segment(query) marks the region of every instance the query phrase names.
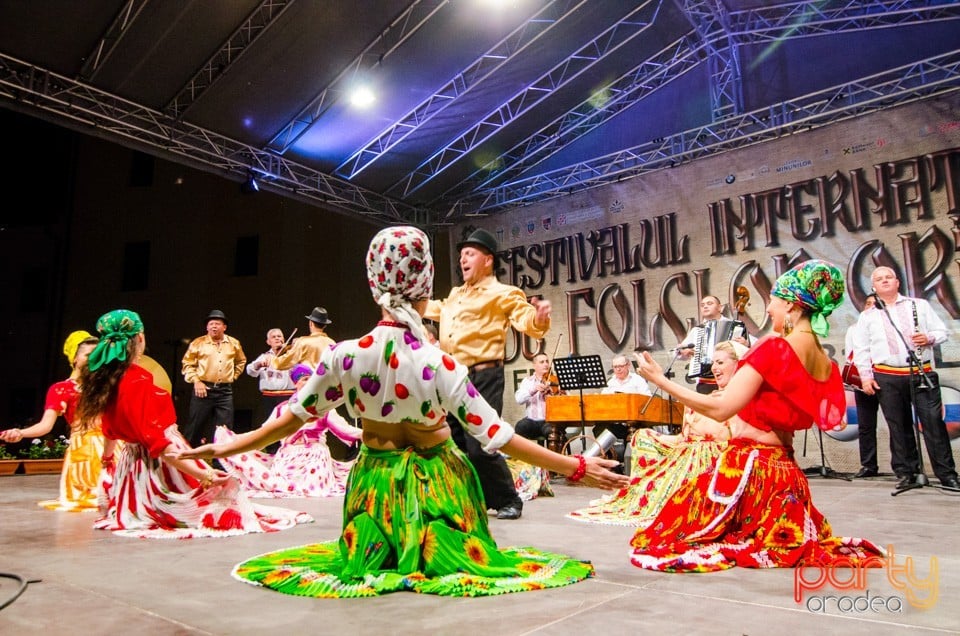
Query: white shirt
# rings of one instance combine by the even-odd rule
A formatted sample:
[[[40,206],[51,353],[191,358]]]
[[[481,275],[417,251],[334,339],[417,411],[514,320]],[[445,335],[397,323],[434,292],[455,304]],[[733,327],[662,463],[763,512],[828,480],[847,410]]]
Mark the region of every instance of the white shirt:
[[[275,357],[271,349],[259,356],[252,362],[246,366],[246,372],[249,376],[259,378],[259,389],[261,392],[268,391],[278,391],[293,390],[295,386],[289,375],[289,370],[278,370],[272,367],[270,363]],[[262,368],[257,368],[260,363],[267,364]]]
[[[924,347],[918,351],[918,356],[923,363],[933,362],[932,346],[947,341],[947,328],[926,300],[910,298],[898,294],[896,301],[887,305],[886,311],[876,307],[861,313],[853,333],[854,362],[863,380],[873,379],[872,365],[880,364],[898,367],[908,367],[909,351],[891,324],[887,311],[912,349],[911,336],[917,332],[925,334],[933,341],[931,346]]]
[[[538,382],[535,375],[531,374],[522,380],[515,394],[515,398],[518,404],[525,404],[525,416],[531,420],[540,421],[545,421],[545,394],[538,390]]]
[[[602,391],[601,394],[624,393],[632,393],[646,395],[651,395],[647,382],[639,375],[631,371],[623,381],[619,380],[615,375],[609,378],[607,385]]]

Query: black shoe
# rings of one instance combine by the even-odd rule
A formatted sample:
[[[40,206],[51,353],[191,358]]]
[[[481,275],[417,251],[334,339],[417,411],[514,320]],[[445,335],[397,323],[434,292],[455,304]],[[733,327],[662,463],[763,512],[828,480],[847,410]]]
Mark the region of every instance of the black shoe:
[[[895,488],[897,490],[902,490],[912,486],[916,484],[916,475],[906,475],[901,477],[897,484]]]
[[[519,507],[512,505],[502,507],[498,510],[497,517],[498,519],[513,520],[521,518],[522,511]]]
[[[854,476],[856,478],[865,478],[874,477],[878,476],[878,470],[874,469],[870,469],[863,466]]]
[[[942,480],[941,481],[942,488],[953,491],[960,492],[960,480],[956,477],[950,477]]]

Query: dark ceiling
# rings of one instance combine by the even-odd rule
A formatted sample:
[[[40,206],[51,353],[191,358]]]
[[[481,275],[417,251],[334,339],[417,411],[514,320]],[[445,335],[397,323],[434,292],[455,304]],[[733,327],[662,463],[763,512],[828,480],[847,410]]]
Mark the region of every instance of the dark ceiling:
[[[363,216],[376,223],[410,222],[431,227],[456,222],[468,215],[491,214],[817,126],[958,89],[960,77],[960,2],[891,0],[783,2],[741,0],[189,0],[5,0],[0,3],[0,105],[242,181],[252,174],[266,188],[343,214]],[[348,95],[361,80],[372,89],[376,100],[366,108],[353,107]]]

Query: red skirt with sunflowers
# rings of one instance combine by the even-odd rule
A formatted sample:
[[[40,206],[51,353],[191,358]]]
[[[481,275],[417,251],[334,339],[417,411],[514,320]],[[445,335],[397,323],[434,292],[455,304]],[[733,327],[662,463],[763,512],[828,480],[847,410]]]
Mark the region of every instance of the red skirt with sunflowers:
[[[343,530],[339,540],[284,549],[255,557],[235,566],[233,574],[237,579],[288,594],[328,598],[370,597],[401,590],[451,596],[484,596],[570,585],[593,575],[594,569],[590,563],[530,548],[498,548],[489,531],[486,508],[475,471],[465,456],[450,440],[431,449],[378,450],[363,446],[349,477],[343,512]]]
[[[674,494],[651,524],[637,532],[632,539],[632,563],[641,568],[670,572],[706,572],[727,569],[735,566],[756,568],[795,567],[802,565],[843,566],[880,566],[885,552],[868,540],[834,536],[829,523],[812,503],[807,479],[793,458],[791,448],[759,445],[749,440],[733,439],[717,461],[716,470],[689,481]]]

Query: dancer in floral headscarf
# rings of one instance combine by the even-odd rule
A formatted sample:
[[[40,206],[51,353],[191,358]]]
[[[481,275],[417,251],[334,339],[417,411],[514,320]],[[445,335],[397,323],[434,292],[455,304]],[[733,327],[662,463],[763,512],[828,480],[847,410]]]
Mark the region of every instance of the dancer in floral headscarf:
[[[861,566],[880,566],[882,551],[869,541],[833,536],[831,527],[812,503],[807,480],[792,456],[793,433],[816,425],[825,430],[839,429],[845,410],[845,395],[838,368],[824,351],[818,338],[827,336],[830,327],[826,319],[843,300],[844,284],[840,270],[825,261],[813,260],[796,266],[777,278],[766,310],[776,335],[759,340],[741,360],[722,397],[715,400],[670,381],[648,352],[637,356],[640,375],[689,407],[717,421],[730,420],[733,435],[713,472],[702,474],[679,489],[653,522],[637,531],[632,540],[634,566],[663,571],[714,571],[732,567]]]
[[[64,342],[63,352],[72,368],[70,378],[54,384],[47,391],[43,415],[40,421],[26,428],[0,431],[0,441],[16,443],[25,438],[40,438],[52,431],[58,417],[62,416],[70,427],[69,445],[63,461],[58,499],[41,501],[38,505],[52,510],[79,511],[97,511],[97,491],[101,469],[100,459],[105,441],[98,420],[82,421],[75,417],[76,408],[80,393],[79,379],[82,368],[87,364],[87,357],[99,340],[84,330],[72,332]]]
[[[297,430],[303,421],[344,404],[351,416],[362,418],[363,444],[347,483],[341,540],[292,548],[258,556],[236,566],[234,577],[289,594],[333,598],[368,596],[403,590],[454,596],[483,596],[569,585],[593,574],[590,563],[529,548],[499,549],[490,534],[482,492],[473,466],[452,440],[445,412],[451,412],[491,452],[502,447],[510,455],[593,485],[611,488],[626,484],[626,478],[606,470],[616,461],[559,455],[521,437],[482,398],[468,380],[468,370],[425,339],[421,318],[433,286],[433,264],[427,235],[414,227],[394,227],[381,230],[371,242],[366,259],[368,281],[374,298],[382,310],[382,320],[363,338],[344,341],[325,351],[314,374],[289,402],[289,410],[227,444],[205,445],[177,456],[196,458],[218,457],[264,446]]]
[[[104,314],[97,322],[99,341],[81,375],[82,392],[78,405],[78,417],[87,420],[100,417],[105,438],[103,462],[107,479],[102,482],[101,517],[94,522],[94,528],[110,530],[122,535],[147,538],[182,538],[226,536],[282,530],[313,520],[309,515],[291,510],[253,504],[241,490],[237,481],[199,461],[179,460],[165,455],[169,450],[189,448],[177,427],[173,402],[168,392],[154,385],[153,374],[137,364],[145,348],[143,325],[136,312],[121,309]],[[125,442],[113,461],[117,440]]]

